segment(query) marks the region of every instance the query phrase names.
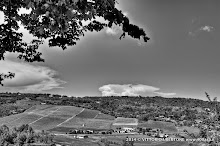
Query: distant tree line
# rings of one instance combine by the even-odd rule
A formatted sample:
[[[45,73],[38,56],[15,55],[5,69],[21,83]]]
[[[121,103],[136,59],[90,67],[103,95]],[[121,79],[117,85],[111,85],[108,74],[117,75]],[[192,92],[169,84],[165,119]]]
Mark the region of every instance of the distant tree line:
[[[189,120],[193,121],[196,117],[196,111],[191,109],[192,108],[197,107],[214,109],[213,103],[206,101],[196,99],[184,98],[165,98],[157,96],[155,97],[119,97],[115,96],[103,97],[98,96],[94,97],[70,97],[58,95],[43,94],[13,93],[0,93],[0,103],[2,102],[0,109],[4,104],[8,105],[8,103],[15,103],[17,100],[26,99],[33,101],[43,102],[43,103],[55,105],[65,105],[81,107],[101,111],[102,113],[111,115],[117,117],[124,117],[137,118],[140,120],[146,121],[150,119],[153,120],[157,116],[161,115],[167,117],[172,116],[173,119],[176,120],[180,119],[184,114],[185,116],[183,120]],[[171,110],[176,107],[179,107],[179,110]]]

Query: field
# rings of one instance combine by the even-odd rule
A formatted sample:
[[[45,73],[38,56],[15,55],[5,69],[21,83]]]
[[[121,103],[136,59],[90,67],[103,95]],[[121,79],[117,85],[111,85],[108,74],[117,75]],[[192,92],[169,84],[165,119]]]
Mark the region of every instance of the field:
[[[119,117],[115,119],[113,125],[115,126],[126,125],[130,125],[137,126],[138,124],[138,120],[135,118],[127,118]]]
[[[157,121],[148,120],[150,121],[144,123],[140,123],[139,122],[138,127],[147,127],[151,128],[155,129],[153,128],[158,128],[164,130],[164,132],[169,133],[177,132],[177,130],[174,124],[169,122]]]
[[[83,108],[76,107],[72,106],[63,106],[62,108],[57,111],[53,113],[53,115],[56,114],[57,115],[61,114],[64,115],[62,114],[69,115],[73,115],[71,116],[79,114],[83,109]]]
[[[22,114],[17,114],[4,117],[5,118],[0,118],[0,126],[4,124],[8,124],[13,121],[17,119],[19,119],[27,115],[24,113],[20,113]]]
[[[35,114],[43,116],[51,114],[54,112],[55,112],[62,108],[63,107],[55,106],[48,106],[50,107],[45,107],[42,109],[36,109],[28,113],[31,114]]]
[[[84,109],[72,106],[63,106],[45,105],[37,105],[32,107],[23,113],[9,116],[7,117],[0,118],[0,121],[1,125],[5,124],[11,128],[17,126],[19,126],[23,124],[27,124],[31,125],[34,129],[38,130],[42,130],[42,129],[46,130],[54,127],[70,118],[75,116],[83,110]]]
[[[42,117],[42,116],[32,114],[28,114],[18,119],[16,119],[12,121],[7,124],[6,125],[10,127],[15,127],[23,125],[21,124],[26,124],[31,123],[31,122],[36,120]]]
[[[80,118],[75,117],[70,120],[66,122],[61,125],[63,127],[68,127],[83,128],[81,127],[88,128],[103,129],[110,129],[111,125],[113,121],[111,120],[106,120],[96,119]]]
[[[97,130],[97,128],[93,128],[92,126],[92,128],[82,127],[74,127],[76,128],[72,127],[64,127],[58,126],[60,127],[55,127],[51,129],[47,130],[54,133],[60,133],[64,134],[69,132],[69,131],[78,129],[81,130],[92,130],[99,131],[106,130],[106,128],[102,129],[98,128]]]
[[[114,117],[103,114],[102,115],[99,111],[86,109],[81,108],[72,106],[65,106],[43,105],[37,105],[30,108],[26,111],[24,113],[8,116],[9,117],[0,118],[0,125],[1,125],[5,124],[11,128],[22,125],[23,124],[28,124],[34,128],[36,130],[47,130],[61,126],[62,127],[78,128],[79,127],[89,128],[100,129],[108,129],[110,128],[113,121],[108,119],[113,119]]]
[[[37,105],[33,106],[24,112],[29,112],[27,113],[32,112],[39,110],[43,110],[48,108],[55,107],[52,105]]]
[[[110,120],[114,120],[116,118],[114,117],[113,116],[101,113],[99,114],[94,118],[97,119],[101,119]]]
[[[11,128],[17,126],[24,124],[28,124],[36,130],[46,130],[57,133],[66,133],[73,129],[80,129],[101,130],[110,129],[114,127],[120,126],[124,126],[129,127],[129,126],[136,127],[142,127],[159,128],[163,130],[167,133],[177,132],[177,130],[173,123],[164,122],[158,121],[150,121],[143,123],[138,123],[138,120],[134,118],[125,118],[119,117],[115,119],[114,117],[99,112],[99,111],[80,108],[72,106],[65,106],[43,105],[37,105],[32,107],[23,113],[9,116],[8,117],[0,118],[0,125],[5,124]],[[74,139],[71,137],[65,137],[61,135],[55,137],[55,141],[62,143],[63,142],[67,142],[72,143],[72,142],[76,145],[83,146],[81,145],[94,146],[99,145],[97,140],[90,139],[80,140]],[[184,142],[161,142],[144,141],[140,142],[135,142],[134,146],[153,146],[151,145],[158,146],[188,146],[188,143]],[[122,143],[123,138],[124,140],[128,135],[115,135],[109,136],[105,136],[108,140]],[[130,137],[140,136],[144,136],[142,135],[133,135]]]
[[[94,118],[101,112],[99,111],[86,109],[85,110],[80,113],[81,114],[76,115],[77,118],[90,118],[88,119],[93,118]]]
[[[65,121],[67,119],[63,119],[58,117],[45,117],[41,119],[30,125],[31,126],[35,129],[42,130],[47,130],[51,128],[55,127],[59,124]]]

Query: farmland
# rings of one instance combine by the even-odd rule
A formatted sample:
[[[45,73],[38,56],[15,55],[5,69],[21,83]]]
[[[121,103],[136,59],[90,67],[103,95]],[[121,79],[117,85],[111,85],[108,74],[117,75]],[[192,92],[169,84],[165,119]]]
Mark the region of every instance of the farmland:
[[[45,117],[39,120],[32,124],[30,125],[34,128],[40,130],[47,130],[56,126],[61,123],[65,121],[67,119],[63,119],[58,117],[51,117],[47,116],[49,117]]]
[[[101,113],[99,114],[94,118],[97,119],[101,119],[110,120],[114,120],[116,118],[114,117],[113,116]]]
[[[0,118],[0,125],[7,124],[8,124],[13,121],[17,119],[19,119],[27,115],[24,113],[20,113],[22,114],[17,114],[4,117],[5,118]]]
[[[30,115],[31,113],[44,116],[52,113],[60,109],[62,107],[56,106],[46,106],[46,107],[38,109],[32,110],[34,111],[29,112]]]
[[[7,124],[7,126],[11,127],[22,126],[20,125],[31,123],[31,122],[36,120],[40,118],[41,118],[41,116],[33,114],[28,114],[18,119],[16,119],[11,122]]]
[[[164,130],[164,132],[169,133],[177,132],[177,130],[174,124],[173,123],[158,121],[149,120],[148,122],[140,123],[139,122],[138,127],[142,127],[153,128],[158,128]]]
[[[109,120],[92,119],[90,119],[80,118],[74,117],[76,118],[73,118],[67,122],[63,123],[61,126],[65,127],[69,127],[82,128],[82,127],[87,128],[103,129],[110,129],[111,125],[113,121]]]
[[[101,112],[99,111],[86,109],[85,110],[80,113],[81,114],[76,115],[77,118],[94,118]]]
[[[138,120],[135,118],[127,118],[119,117],[115,119],[113,124],[114,126],[121,125],[132,125],[137,126],[138,124]]]
[[[124,126],[129,127],[131,126],[135,128],[138,127],[144,127],[159,128],[167,132],[176,132],[175,126],[171,123],[164,122],[158,121],[150,121],[143,123],[138,124],[138,120],[135,118],[125,118],[121,117],[115,118],[109,115],[98,112],[100,111],[87,109],[71,106],[67,106],[45,105],[37,105],[28,109],[26,112],[19,114],[8,116],[9,117],[0,118],[0,123],[5,124],[11,128],[17,126],[24,124],[28,124],[32,127],[37,131],[44,130],[55,133],[60,133],[67,134],[70,130],[79,129],[86,129],[99,131],[113,129],[118,126]],[[55,137],[55,141],[62,143],[66,141],[70,143],[74,142],[74,144],[79,145],[88,145],[95,146],[99,144],[97,142],[101,140],[100,137],[96,137],[99,139],[93,140],[89,138],[85,141],[75,139],[70,136],[65,136],[59,135]],[[186,143],[176,142],[168,142],[143,141],[139,142],[135,142],[135,146],[142,146],[153,145],[158,146],[167,145],[175,145],[186,146]],[[111,141],[118,143],[122,143],[122,142],[128,135],[113,133],[115,134],[102,136],[102,138],[106,138]],[[129,135],[132,137],[140,137],[144,135]],[[91,138],[96,136],[91,136]]]
[[[108,120],[111,119],[115,118],[107,115],[100,115],[99,111],[80,108],[72,106],[65,106],[43,105],[36,105],[27,110],[26,112],[19,114],[8,116],[9,117],[0,118],[0,121],[1,125],[5,124],[10,127],[13,128],[11,127],[19,126],[23,124],[28,124],[32,126],[35,130],[47,130],[56,127],[60,126],[67,127],[79,127],[101,129],[105,128],[110,128],[111,124],[112,124],[113,120]]]

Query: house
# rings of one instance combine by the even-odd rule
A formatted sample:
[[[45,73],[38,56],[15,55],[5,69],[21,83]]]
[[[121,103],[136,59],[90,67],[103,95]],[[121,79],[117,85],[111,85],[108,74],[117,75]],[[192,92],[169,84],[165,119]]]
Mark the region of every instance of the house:
[[[134,130],[134,128],[127,127],[123,127],[122,130],[123,133],[127,133],[135,131]]]
[[[99,129],[98,133],[103,134],[112,134],[113,132],[117,132],[111,129],[109,130],[102,130],[100,131]],[[118,133],[120,133],[119,131]]]
[[[88,138],[88,135],[80,135],[75,138],[82,139]]]
[[[166,134],[160,133],[155,136],[161,138],[165,138],[170,137]]]
[[[129,133],[134,131],[134,128],[128,127],[116,127],[116,129],[112,131],[114,131],[116,133]]]

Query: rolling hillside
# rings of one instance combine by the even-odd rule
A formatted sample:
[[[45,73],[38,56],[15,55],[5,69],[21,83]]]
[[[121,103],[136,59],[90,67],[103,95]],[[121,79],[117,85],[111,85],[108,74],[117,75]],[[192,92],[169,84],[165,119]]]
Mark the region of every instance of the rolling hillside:
[[[32,107],[25,112],[23,113],[0,118],[0,125],[4,124],[10,127],[11,128],[19,126],[23,124],[28,124],[34,128],[36,130],[46,130],[60,128],[58,127],[75,128],[81,127],[88,128],[93,128],[97,129],[110,128],[114,120],[114,117],[100,113],[99,111],[86,109],[72,106],[65,106],[45,105],[37,105]]]
[[[0,118],[0,125],[4,124],[11,128],[19,126],[23,124],[28,124],[32,127],[37,131],[42,130],[47,130],[51,132],[59,133],[63,134],[75,128],[83,129],[98,130],[103,131],[101,130],[110,129],[119,126],[124,126],[128,127],[132,126],[137,127],[135,126],[145,127],[160,128],[164,130],[164,131],[168,131],[175,132],[176,130],[175,126],[169,123],[162,122],[158,121],[154,121],[142,123],[138,123],[138,120],[135,118],[125,118],[121,117],[115,118],[109,115],[104,114],[99,111],[95,110],[91,110],[72,106],[67,106],[45,105],[37,105],[32,107],[23,113],[18,114]],[[184,142],[149,142],[143,141],[145,142],[135,142],[135,146],[144,146],[152,144],[156,146],[169,145],[178,145],[187,146],[188,143]],[[116,136],[111,136],[111,135],[106,137],[110,140],[117,142],[122,142],[126,135]],[[57,138],[57,141],[67,140],[68,137],[62,137],[61,140]],[[68,139],[72,142],[77,142],[73,139]],[[90,145],[91,141],[89,141],[86,145]],[[144,136],[142,135],[135,135],[138,136]]]

